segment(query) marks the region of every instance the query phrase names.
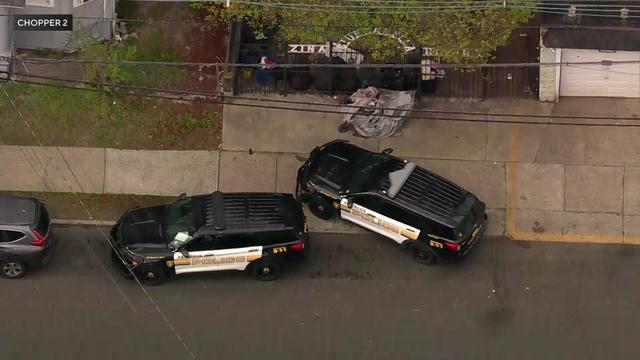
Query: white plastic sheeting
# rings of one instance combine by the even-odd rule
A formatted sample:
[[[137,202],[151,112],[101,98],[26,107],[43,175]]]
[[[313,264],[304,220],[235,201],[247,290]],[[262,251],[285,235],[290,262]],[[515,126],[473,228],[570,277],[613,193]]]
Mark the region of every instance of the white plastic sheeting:
[[[415,91],[396,91],[384,89],[379,90],[374,87],[366,87],[358,90],[350,96],[351,103],[347,106],[343,107],[341,111],[345,112],[344,122],[352,126],[359,135],[366,138],[379,139],[385,138],[394,135],[402,126],[406,116],[413,106],[415,97]]]

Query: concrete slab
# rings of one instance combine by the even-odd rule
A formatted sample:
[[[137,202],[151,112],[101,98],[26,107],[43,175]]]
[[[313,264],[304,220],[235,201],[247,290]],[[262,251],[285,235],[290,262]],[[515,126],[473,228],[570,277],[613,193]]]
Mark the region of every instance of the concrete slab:
[[[540,142],[544,132],[544,126],[536,125],[522,125],[500,124],[491,123],[487,125],[487,143],[486,160],[493,161],[504,161],[535,162],[537,151],[540,145]]]
[[[535,161],[542,163],[557,163],[579,165],[633,166],[640,165],[640,145],[636,140],[640,135],[640,129],[634,128],[595,127],[581,126],[549,126],[541,140],[536,156]]]
[[[538,164],[507,164],[507,192],[508,196],[517,195],[515,199],[508,198],[508,202],[513,201],[516,208],[521,209],[546,210],[564,210],[564,170],[562,165]]]
[[[565,209],[573,211],[596,212],[614,212],[618,213],[622,212],[623,198],[623,178],[624,168],[620,167],[588,166],[565,166]]]
[[[426,168],[456,183],[474,194],[487,204],[487,207],[504,209],[506,205],[505,163],[497,162],[475,161],[446,160],[408,158],[417,164]]]
[[[626,167],[624,171],[624,211],[625,215],[640,214],[640,168],[636,167]]]
[[[522,232],[532,232],[538,234],[561,234],[563,227],[563,212],[561,211],[522,210],[517,210],[514,217],[516,230]]]
[[[501,236],[505,234],[505,209],[498,209],[488,208],[487,211],[488,219],[488,224],[484,234],[487,236]]]
[[[308,153],[315,147],[337,138],[346,139],[358,145],[371,150],[378,151],[378,141],[355,137],[350,133],[338,133],[338,127],[342,122],[342,115],[317,112],[309,112],[297,110],[267,109],[235,105],[225,105],[223,112],[223,140],[222,147],[226,150],[246,150],[250,149],[257,151],[295,153]],[[293,107],[301,109],[308,109],[337,111],[337,102],[331,97],[311,95],[292,95],[285,97],[272,95],[263,98],[303,102],[307,104],[295,105],[260,101],[234,100],[238,104],[267,106]],[[308,105],[309,103],[325,103],[333,106]]]
[[[177,151],[163,150],[159,151],[137,150],[125,150],[107,149],[106,158],[105,192],[153,195],[177,195],[183,192],[190,194],[208,193],[218,189],[218,152],[212,151]]]
[[[624,237],[640,237],[640,215],[624,215],[623,219],[624,223]]]
[[[629,244],[633,244],[640,245],[640,215],[625,215],[623,218],[624,224],[623,222],[624,228],[624,243]]]
[[[277,154],[276,189],[278,192],[295,193],[297,173],[298,168],[306,161],[307,155],[305,154],[286,154],[281,153]]]
[[[5,190],[26,191],[77,192],[98,193],[103,193],[103,179],[105,159],[104,149],[92,148],[73,148],[39,147],[0,145],[0,167],[7,170],[0,172],[0,188]]]
[[[618,214],[600,213],[587,213],[565,212],[563,216],[563,234],[574,235],[605,236],[618,236],[622,235],[622,216]]]
[[[465,123],[448,121],[408,119],[402,129],[402,135],[390,137],[380,141],[380,149],[393,148],[396,155],[404,157],[419,157],[443,159],[484,160],[486,156],[487,124],[483,123]]]
[[[272,192],[276,190],[276,154],[270,153],[257,153],[222,151],[220,162],[220,175],[219,190],[229,192]]]

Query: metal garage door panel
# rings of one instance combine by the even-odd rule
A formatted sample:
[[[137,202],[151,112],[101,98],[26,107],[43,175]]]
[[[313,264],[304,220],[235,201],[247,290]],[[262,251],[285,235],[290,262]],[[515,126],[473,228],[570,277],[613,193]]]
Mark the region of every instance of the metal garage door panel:
[[[619,97],[635,98],[640,97],[640,63],[628,63],[630,64],[594,65],[561,65],[560,96]],[[640,61],[640,52],[628,52],[624,51],[612,52],[602,52],[594,50],[562,49],[562,62],[599,62],[604,60],[617,61]]]

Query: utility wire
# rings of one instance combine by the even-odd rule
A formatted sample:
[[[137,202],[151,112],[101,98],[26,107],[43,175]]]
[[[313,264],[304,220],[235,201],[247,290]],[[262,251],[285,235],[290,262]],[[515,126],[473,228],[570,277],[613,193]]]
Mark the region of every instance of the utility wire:
[[[501,113],[493,114],[489,113],[419,109],[415,109],[411,112],[420,113],[435,113],[456,115],[495,117],[537,118],[546,119],[546,121],[536,121],[524,120],[520,121],[485,118],[481,119],[450,117],[443,117],[406,115],[401,117],[406,118],[424,120],[435,120],[456,122],[479,123],[517,124],[540,125],[583,126],[608,127],[640,127],[639,119],[627,117],[615,118],[588,116],[569,116],[530,114],[511,114]],[[346,104],[329,104],[292,101],[234,96],[217,96],[213,94],[209,94],[212,103],[244,107],[277,110],[300,111],[304,112],[347,115],[353,115],[352,111],[341,110],[340,108],[361,108],[357,106]],[[48,86],[84,91],[102,92],[101,90],[53,84],[16,80],[15,82],[35,85]],[[114,91],[112,94],[158,98],[170,100],[181,100],[174,98],[169,98],[162,96],[156,96],[152,94],[139,94]],[[269,102],[299,105],[299,107],[240,103],[236,100],[247,100],[255,102]],[[606,123],[572,122],[559,122],[554,119],[577,119],[617,121]],[[339,108],[339,110],[324,110],[309,108],[309,105]],[[397,108],[383,107],[377,110],[407,110]],[[69,80],[73,82],[80,82],[75,80]],[[118,85],[113,85],[115,89]]]
[[[18,62],[33,63],[71,63],[94,64],[115,64],[138,65],[173,66],[194,66],[207,67],[240,68],[264,68],[265,64],[221,63],[197,62],[183,62],[124,60],[73,59],[26,58],[0,56],[0,60],[13,60]],[[457,63],[451,64],[443,63],[438,65],[439,68],[513,68],[550,66],[599,65],[639,64],[640,60],[623,60],[621,61],[614,61],[560,62],[533,62],[511,63]],[[364,68],[414,69],[423,69],[427,65],[419,64],[324,64],[302,63],[300,64],[277,64],[269,65],[272,69],[283,68],[353,68],[359,69]]]
[[[76,198],[78,202],[87,214],[90,219],[94,220],[94,224],[103,237],[107,242],[111,248],[117,255],[121,262],[125,265],[149,301],[182,345],[191,358],[195,359],[195,356],[180,334],[154,300],[139,280],[137,275],[126,265],[126,262],[116,250],[109,240],[103,229],[99,225],[88,208],[81,199],[76,191],[70,188],[71,192]],[[44,154],[48,154],[43,144],[40,140],[34,129],[22,114],[2,83],[0,81],[0,86],[5,96],[6,96],[19,117],[30,131],[35,140],[39,145]],[[62,152],[58,146],[54,147],[81,191],[81,192],[86,193],[81,183]],[[50,155],[48,155],[50,163],[54,165],[59,174],[63,174],[62,172]],[[64,174],[62,178],[66,181]],[[133,304],[129,303],[130,307]],[[106,268],[102,268],[106,271]],[[108,276],[110,276],[107,271]]]

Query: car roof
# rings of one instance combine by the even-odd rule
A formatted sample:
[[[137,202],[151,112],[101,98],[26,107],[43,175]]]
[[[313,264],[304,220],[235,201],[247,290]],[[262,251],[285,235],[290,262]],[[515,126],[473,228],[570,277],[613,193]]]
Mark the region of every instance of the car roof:
[[[17,196],[5,195],[0,195],[0,225],[29,225],[33,224],[35,220],[38,201],[33,198],[26,198]]]
[[[457,225],[460,219],[458,219],[460,208],[468,198],[469,192],[452,182],[417,165],[392,201],[423,216],[430,218],[442,224],[453,227]],[[390,180],[387,176],[383,182],[382,187],[384,191],[383,195],[388,197],[386,193],[390,186]],[[395,166],[396,171],[401,169],[406,165],[404,161],[397,159]]]
[[[390,178],[385,178],[382,184],[382,189],[371,189],[370,191],[386,198],[406,209],[447,226],[455,227],[460,220],[458,212],[469,196],[469,192],[451,181],[424,168],[416,166],[395,197],[391,199],[387,194],[390,184]],[[360,156],[364,153],[374,153],[356,145],[340,140],[335,140],[320,147],[322,153],[333,153],[337,151],[343,154],[353,154],[352,156]],[[406,161],[391,155],[394,170],[400,170],[406,165]]]
[[[226,230],[242,228],[283,228],[292,224],[290,219],[293,214],[289,214],[295,204],[295,200],[291,194],[279,193],[229,193],[215,192],[208,195],[195,196],[194,199],[201,202],[206,227],[217,230]]]

